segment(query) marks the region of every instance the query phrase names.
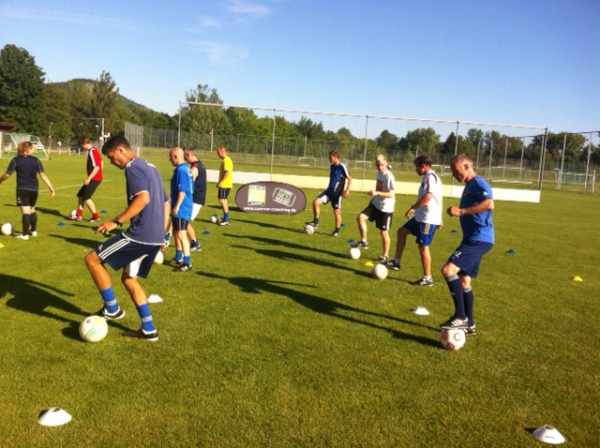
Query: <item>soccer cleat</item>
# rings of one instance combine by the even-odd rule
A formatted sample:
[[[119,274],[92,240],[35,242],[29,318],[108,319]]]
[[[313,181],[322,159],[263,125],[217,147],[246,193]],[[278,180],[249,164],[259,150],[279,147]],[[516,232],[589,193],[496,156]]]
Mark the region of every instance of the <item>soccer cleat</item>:
[[[472,336],[476,335],[476,328],[475,324],[464,329],[463,330],[467,336]]]
[[[102,308],[93,314],[99,316],[100,316],[104,318],[104,319],[108,321],[112,321],[122,319],[125,315],[125,311],[119,307],[117,311],[116,312],[111,314],[107,312],[105,307]]]
[[[177,267],[183,264],[183,260],[177,260],[176,258],[172,258],[172,259],[168,261],[168,264],[172,266],[176,266]]]
[[[195,244],[191,244],[190,249],[192,251],[200,251],[202,250],[200,245],[197,241]]]
[[[388,260],[385,264],[388,269],[398,271],[400,268],[400,263],[395,261],[393,258],[392,260]]]
[[[32,237],[37,237],[38,235],[37,231],[32,231],[31,234]]]
[[[81,216],[77,216],[73,217],[69,216],[70,221],[71,220],[80,221],[82,220],[82,217]]]
[[[433,286],[433,281],[430,277],[429,279],[424,276],[419,279],[415,281],[412,283],[413,285],[424,286]]]
[[[386,265],[388,261],[389,261],[387,256],[386,256],[383,255],[378,257],[377,262],[381,264]]]
[[[340,236],[340,232],[336,230],[334,230],[331,234],[331,236],[335,237],[339,237]]]
[[[99,222],[100,220],[99,218],[95,218],[93,217],[89,219],[89,222],[92,223]]]
[[[231,223],[228,221],[220,221],[219,224],[221,226],[227,226]]]
[[[315,229],[319,228],[318,227],[318,223],[315,223],[314,220],[313,221],[305,222],[305,225],[309,225],[313,227]]]
[[[441,328],[450,329],[464,329],[468,328],[468,320],[466,319],[461,319],[453,315],[448,320],[441,324],[440,325]]]
[[[177,267],[172,271],[177,272],[184,272],[189,271],[192,269],[192,265],[191,264],[183,263],[178,267]]]
[[[28,240],[29,238],[29,236],[24,234],[20,235],[15,236],[16,239],[24,240]]]
[[[368,242],[364,241],[360,241],[353,245],[351,246],[353,247],[361,249],[368,249]]]
[[[154,342],[158,340],[158,331],[154,330],[149,332],[141,328],[137,329],[139,330],[134,330],[126,331],[124,334],[125,337],[137,339],[143,339]]]

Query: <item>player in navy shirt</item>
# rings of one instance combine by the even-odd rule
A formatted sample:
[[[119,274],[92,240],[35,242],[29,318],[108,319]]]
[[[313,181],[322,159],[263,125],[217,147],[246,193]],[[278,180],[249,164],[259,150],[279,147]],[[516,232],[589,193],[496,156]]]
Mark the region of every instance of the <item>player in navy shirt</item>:
[[[126,231],[113,236],[87,254],[84,260],[93,280],[101,295],[105,306],[96,313],[108,320],[120,319],[126,314],[117,303],[109,274],[104,265],[107,264],[116,270],[123,268],[121,280],[135,305],[141,320],[141,329],[126,332],[125,336],[153,341],[158,341],[158,332],[155,328],[147,301],[147,296],[137,279],[138,275],[146,279],[152,266],[154,259],[164,242],[164,236],[169,210],[169,200],[164,189],[161,176],[155,166],[144,160],[137,157],[124,137],[114,135],[103,145],[102,152],[114,166],[124,170],[126,180],[127,208],[112,220],[102,222],[95,231],[107,235],[129,219],[130,223]]]
[[[320,205],[330,202],[333,209],[335,220],[335,228],[331,235],[336,237],[340,235],[341,219],[341,211],[340,213],[342,199],[349,195],[352,179],[345,164],[341,162],[337,151],[329,151],[329,160],[331,164],[330,169],[330,180],[327,188],[314,199],[313,204],[313,220],[305,223],[312,226],[316,229],[319,224]]]
[[[206,196],[207,175],[205,165],[196,157],[195,152],[192,146],[186,146],[184,149],[184,157],[186,162],[190,164],[190,170],[192,174],[194,187],[192,199],[193,203],[192,208],[192,213],[190,222],[188,226],[188,236],[190,239],[190,243],[191,251],[197,251],[201,250],[200,244],[197,239],[195,233],[192,223],[196,218],[205,202]]]
[[[481,259],[494,245],[494,229],[492,215],[494,204],[492,190],[487,182],[474,172],[472,159],[465,154],[461,154],[452,159],[450,167],[454,178],[466,184],[458,207],[452,206],[447,209],[447,214],[453,217],[458,216],[463,234],[463,238],[459,246],[453,253],[441,270],[442,274],[446,281],[455,305],[455,314],[442,324],[442,328],[459,328],[464,330],[467,335],[474,335],[476,330],[475,324],[473,320],[473,306],[474,298],[471,286],[471,279],[476,277],[480,266]]]

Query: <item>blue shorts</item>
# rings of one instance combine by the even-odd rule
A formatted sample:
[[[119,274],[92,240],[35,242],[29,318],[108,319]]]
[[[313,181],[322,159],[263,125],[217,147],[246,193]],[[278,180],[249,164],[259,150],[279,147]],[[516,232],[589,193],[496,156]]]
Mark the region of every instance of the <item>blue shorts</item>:
[[[327,191],[324,191],[318,195],[318,197],[321,201],[324,204],[328,204],[326,203],[330,202],[333,209],[341,209],[342,195],[328,194]]]
[[[101,260],[115,270],[125,268],[126,272],[132,277],[141,276],[139,277],[147,278],[157,253],[160,249],[160,246],[156,245],[141,244],[128,239],[122,233],[108,239],[94,250]]]
[[[420,246],[429,246],[433,239],[435,232],[437,228],[437,225],[425,223],[417,222],[415,218],[410,218],[402,227],[406,228],[412,235],[416,236],[415,242]]]
[[[227,199],[230,193],[231,189],[232,188],[218,188],[218,192],[217,193],[218,199]]]
[[[172,218],[173,231],[183,231],[187,230],[189,222],[189,221],[183,218],[173,217]]]
[[[453,253],[447,261],[460,268],[460,272],[474,278],[477,276],[481,260],[484,255],[491,250],[494,244],[485,242],[466,240],[468,241],[462,241],[458,248]]]

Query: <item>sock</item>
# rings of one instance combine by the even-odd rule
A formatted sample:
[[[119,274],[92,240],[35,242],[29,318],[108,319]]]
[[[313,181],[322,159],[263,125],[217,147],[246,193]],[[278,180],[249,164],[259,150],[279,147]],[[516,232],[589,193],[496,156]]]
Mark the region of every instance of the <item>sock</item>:
[[[195,239],[191,240],[192,247],[193,246],[198,246],[199,244],[197,239]]]
[[[464,299],[464,305],[466,314],[468,321],[469,326],[474,326],[473,315],[473,308],[474,296],[470,285],[468,288],[464,289],[463,293]]]
[[[176,250],[175,257],[175,261],[176,259],[178,261],[182,259],[182,250]]]
[[[223,221],[229,221],[229,212],[225,212],[223,217]]]
[[[334,231],[336,232],[340,232],[340,228],[339,227],[335,227]]]
[[[424,275],[423,277],[428,280],[432,280],[432,276],[430,275]]]
[[[136,305],[137,310],[139,315],[141,319],[141,323],[142,329],[148,332],[154,331],[156,330],[154,326],[152,316],[149,307],[148,303],[141,305]]]
[[[396,257],[394,257],[393,261],[399,266],[400,264],[400,259]]]
[[[96,212],[92,214],[94,220],[95,219],[99,219],[99,216],[97,212]]]
[[[186,264],[191,265],[191,256],[189,255],[185,255],[183,258],[183,263]]]
[[[455,307],[455,314],[457,318],[464,319],[466,318],[464,296],[462,285],[458,276],[455,274],[445,279],[453,299]]]
[[[78,217],[82,217],[83,209],[78,208],[76,212],[76,216]]]
[[[114,292],[112,286],[107,288],[99,291],[102,298],[104,302],[104,306],[107,313],[112,314],[118,311],[119,307],[116,300]]]
[[[34,210],[34,212],[30,214],[30,224],[31,230],[32,232],[36,231],[37,225],[37,214]]]
[[[314,217],[313,220],[314,224],[317,225],[318,225],[319,221],[319,218],[318,217]]]
[[[22,234],[24,235],[28,235],[29,233],[29,229],[31,221],[31,217],[30,214],[23,214],[22,217]]]

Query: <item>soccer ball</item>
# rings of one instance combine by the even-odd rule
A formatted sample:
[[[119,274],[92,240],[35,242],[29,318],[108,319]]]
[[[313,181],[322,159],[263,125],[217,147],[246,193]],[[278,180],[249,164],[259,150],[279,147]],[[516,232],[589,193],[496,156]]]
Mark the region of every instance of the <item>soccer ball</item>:
[[[164,255],[162,251],[158,251],[158,252],[155,257],[154,262],[154,264],[161,265],[163,264],[164,260]]]
[[[371,275],[375,278],[381,280],[382,280],[386,278],[388,274],[388,270],[385,265],[384,265],[380,263],[374,265],[371,271]]]
[[[70,214],[70,219],[72,219],[73,220],[77,218],[77,210],[72,210]]]
[[[220,217],[218,215],[214,214],[212,215],[211,215],[210,219],[212,223],[217,224],[220,222]]]
[[[466,336],[464,330],[460,329],[442,329],[440,336],[440,341],[444,348],[451,350],[458,350],[464,346],[466,340]]]
[[[304,232],[308,234],[313,234],[315,229],[314,228],[314,227],[309,224],[306,224],[303,229]]]
[[[359,248],[355,247],[350,247],[347,252],[347,254],[351,259],[356,260],[360,258],[361,254],[361,252]]]
[[[105,338],[108,332],[108,326],[106,321],[102,316],[93,315],[85,318],[81,323],[79,327],[79,333],[83,340],[90,342],[98,342]]]
[[[12,224],[8,223],[5,223],[1,226],[0,231],[2,234],[7,236],[12,234],[13,228],[12,229]]]

